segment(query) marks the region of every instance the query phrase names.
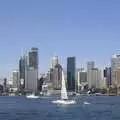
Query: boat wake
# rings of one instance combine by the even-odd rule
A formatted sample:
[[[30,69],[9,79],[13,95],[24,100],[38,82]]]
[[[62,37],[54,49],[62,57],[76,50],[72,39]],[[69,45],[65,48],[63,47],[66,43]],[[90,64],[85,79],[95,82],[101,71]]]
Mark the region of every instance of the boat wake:
[[[85,105],[89,105],[91,104],[85,101],[84,104]]]
[[[63,70],[62,73],[62,80],[61,93],[61,99],[60,100],[52,101],[52,103],[60,105],[71,105],[76,104],[76,101],[74,100],[69,100],[68,98],[66,86],[64,75]]]
[[[76,104],[76,101],[72,100],[55,100],[57,101],[52,101],[52,103],[56,104],[60,104],[69,105]]]

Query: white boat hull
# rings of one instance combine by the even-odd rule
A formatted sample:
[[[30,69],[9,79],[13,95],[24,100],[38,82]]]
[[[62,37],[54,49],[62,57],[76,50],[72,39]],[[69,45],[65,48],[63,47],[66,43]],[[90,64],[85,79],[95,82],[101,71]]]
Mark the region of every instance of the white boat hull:
[[[67,105],[71,105],[76,104],[76,101],[72,100],[55,100],[57,101],[52,101],[52,103],[56,104]]]
[[[39,97],[40,96],[28,95],[30,96],[26,96],[26,98],[31,99],[38,99]]]

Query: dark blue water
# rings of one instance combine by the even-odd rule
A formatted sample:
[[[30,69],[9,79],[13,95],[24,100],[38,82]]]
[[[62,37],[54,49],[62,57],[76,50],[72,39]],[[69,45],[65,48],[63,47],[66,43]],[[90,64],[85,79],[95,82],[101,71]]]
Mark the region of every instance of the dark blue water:
[[[29,99],[24,98],[26,97],[0,97],[0,120],[120,120],[120,97],[116,97],[110,96],[112,97],[104,96],[105,97],[97,96],[99,97],[93,96],[91,96],[87,97],[77,98],[77,102],[81,102],[75,106],[58,107],[50,102],[54,99],[52,98],[43,98],[35,100]],[[83,104],[84,101],[91,103],[88,105]]]

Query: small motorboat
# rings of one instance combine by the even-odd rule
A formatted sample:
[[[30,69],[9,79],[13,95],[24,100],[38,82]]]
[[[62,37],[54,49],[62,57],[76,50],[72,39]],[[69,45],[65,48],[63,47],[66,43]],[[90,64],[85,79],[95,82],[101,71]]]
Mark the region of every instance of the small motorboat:
[[[39,97],[40,96],[36,96],[33,94],[29,95],[27,95],[26,98],[31,99],[38,99]]]

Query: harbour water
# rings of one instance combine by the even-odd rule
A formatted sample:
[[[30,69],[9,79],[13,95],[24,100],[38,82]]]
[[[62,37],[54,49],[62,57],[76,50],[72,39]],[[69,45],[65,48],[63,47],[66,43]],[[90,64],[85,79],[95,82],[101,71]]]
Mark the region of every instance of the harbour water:
[[[46,98],[46,97],[38,99],[28,99],[24,97],[20,96],[21,97],[13,97],[1,96],[0,99],[0,120],[120,120],[120,97],[114,96],[88,96],[80,97],[76,98],[78,104],[74,106],[69,106],[59,107],[54,104],[53,104],[50,102],[56,98],[54,97]]]

